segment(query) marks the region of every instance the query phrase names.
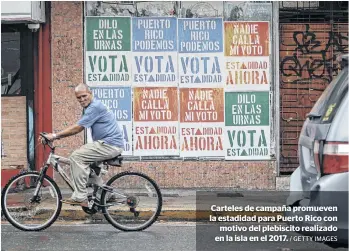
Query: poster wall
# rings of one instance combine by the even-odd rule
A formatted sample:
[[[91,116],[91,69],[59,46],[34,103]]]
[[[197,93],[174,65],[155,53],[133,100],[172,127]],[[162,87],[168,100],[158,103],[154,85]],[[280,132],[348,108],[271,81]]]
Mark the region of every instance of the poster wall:
[[[177,87],[134,87],[133,92],[134,119],[133,128],[133,137],[134,155],[139,156],[156,156],[179,155],[178,124],[178,91]]]
[[[86,17],[86,52],[85,56],[86,78],[86,83],[90,86],[127,86],[131,85],[131,17]]]
[[[270,49],[269,22],[249,21],[229,21],[224,23],[224,45],[225,67],[225,123],[224,142],[225,160],[266,160],[270,159],[270,106],[269,101],[270,79]]]
[[[223,43],[223,23],[222,18],[180,18],[178,21],[178,45],[179,83],[179,87],[187,87],[191,88],[196,87],[223,87],[224,79],[223,74],[224,70]]]
[[[104,16],[86,17],[85,68],[86,83],[91,87],[96,97],[106,104],[119,122],[125,141],[125,155],[142,156],[218,157],[228,160],[270,160],[270,83],[271,79],[270,50],[270,33],[269,22],[261,21],[224,21],[221,17],[223,11],[222,4],[208,2],[183,2],[184,12],[180,14],[181,18],[174,17],[174,13],[168,13],[158,9],[163,15],[143,14],[138,17]],[[210,5],[218,7],[211,9]]]
[[[133,86],[178,86],[177,69],[177,19],[173,17],[147,17],[143,18],[132,18],[132,80]]]

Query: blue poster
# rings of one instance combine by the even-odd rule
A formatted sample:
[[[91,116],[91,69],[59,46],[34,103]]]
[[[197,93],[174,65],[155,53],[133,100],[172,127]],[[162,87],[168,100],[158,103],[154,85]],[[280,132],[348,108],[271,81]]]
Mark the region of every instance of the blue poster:
[[[132,108],[131,91],[131,87],[120,87],[117,86],[113,87],[90,87],[92,91],[95,98],[99,100],[109,108],[114,115],[123,134],[124,140],[124,150],[123,155],[132,155]]]
[[[108,107],[113,113],[117,121],[132,121],[131,96],[131,87],[91,87],[92,92],[94,97],[99,100]]]
[[[132,18],[132,52],[148,52],[171,51],[177,52],[177,19],[173,17],[144,17],[140,18]]]
[[[132,18],[132,53],[133,57],[132,64],[132,82],[134,86],[146,86],[150,87],[167,86],[177,86],[177,48],[177,19],[173,17],[145,17],[140,18]]]
[[[178,39],[179,53],[214,53],[223,52],[223,23],[222,18],[185,18],[181,19],[178,19]]]
[[[223,87],[224,80],[223,75],[224,66],[223,43],[223,23],[222,18],[185,18],[181,19],[178,19],[178,34],[179,60],[178,65],[179,69],[178,73],[179,83],[179,87]]]

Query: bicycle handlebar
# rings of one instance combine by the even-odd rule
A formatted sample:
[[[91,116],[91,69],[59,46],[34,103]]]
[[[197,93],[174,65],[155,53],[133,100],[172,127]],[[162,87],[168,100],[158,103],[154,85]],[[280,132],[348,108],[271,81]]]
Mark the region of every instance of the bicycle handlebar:
[[[48,134],[45,132],[40,133],[39,134],[42,138],[41,137],[41,142],[43,145],[47,145],[52,149],[54,149],[53,142],[47,139],[48,138],[44,135]]]

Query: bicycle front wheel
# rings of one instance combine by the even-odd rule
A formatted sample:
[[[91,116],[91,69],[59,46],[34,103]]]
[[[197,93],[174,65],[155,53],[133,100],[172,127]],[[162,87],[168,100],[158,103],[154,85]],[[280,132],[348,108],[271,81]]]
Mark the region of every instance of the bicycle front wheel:
[[[49,176],[45,175],[39,189],[38,196],[33,196],[39,180],[40,174],[37,172],[26,172],[15,176],[7,183],[2,192],[1,205],[2,211],[7,220],[15,227],[21,230],[28,231],[39,231],[48,227],[56,220],[60,213],[62,205],[61,199],[62,199],[61,193],[57,185]]]
[[[154,223],[160,214],[162,206],[162,196],[159,188],[155,182],[149,177],[144,174],[136,172],[123,172],[112,177],[107,183],[101,195],[101,204],[105,205],[102,210],[107,221],[116,228],[125,231],[140,231],[146,229]]]

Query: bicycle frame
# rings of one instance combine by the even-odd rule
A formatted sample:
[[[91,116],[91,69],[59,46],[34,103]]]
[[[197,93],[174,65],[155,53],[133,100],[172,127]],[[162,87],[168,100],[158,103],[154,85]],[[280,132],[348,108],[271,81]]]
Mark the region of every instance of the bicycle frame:
[[[51,150],[46,162],[44,166],[40,172],[39,180],[34,193],[34,201],[36,197],[37,197],[45,175],[50,165],[52,166],[55,171],[57,171],[73,192],[74,188],[72,182],[61,166],[60,167],[59,163],[69,164],[70,165],[71,163],[69,159],[55,154],[54,153],[55,148],[51,148]],[[116,192],[114,188],[104,185],[102,185],[101,188],[119,196],[126,199],[127,197],[123,194]],[[95,188],[94,194],[95,193],[96,193],[99,186]],[[97,206],[103,206],[101,205],[97,204],[99,205]],[[106,206],[110,206],[108,205],[103,205]]]
[[[64,171],[63,168],[58,164],[61,163],[62,163],[70,165],[70,160],[61,156],[56,155],[52,153],[51,152],[46,163],[47,165],[51,164],[55,171],[57,171],[67,184],[72,190],[73,192],[74,190],[72,182],[68,176]]]
[[[45,164],[40,173],[40,177],[33,196],[37,196],[39,192],[43,179],[43,178],[47,171],[50,165],[51,165],[54,170],[58,172],[63,179],[72,191],[74,191],[73,185],[72,182],[61,166],[60,167],[59,163],[69,164],[70,166],[70,160],[67,158],[60,156],[54,154],[54,149],[52,149],[49,155]]]

